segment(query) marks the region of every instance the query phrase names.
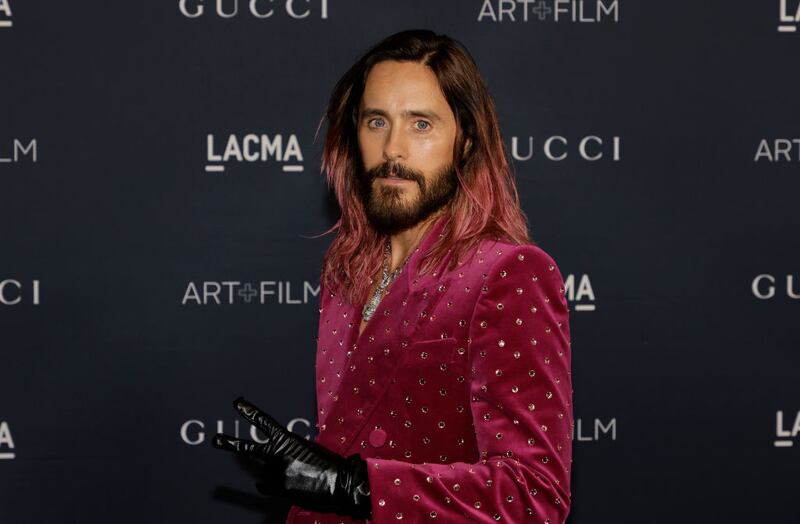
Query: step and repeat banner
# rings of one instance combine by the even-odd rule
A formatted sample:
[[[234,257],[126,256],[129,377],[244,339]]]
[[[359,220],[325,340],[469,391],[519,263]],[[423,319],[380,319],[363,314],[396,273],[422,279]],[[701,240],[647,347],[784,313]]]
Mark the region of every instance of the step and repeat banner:
[[[153,0],[143,2],[0,0],[0,523],[283,522],[287,508],[256,494],[254,472],[209,444],[216,431],[261,439],[233,410],[231,400],[242,394],[299,434],[315,436],[314,363],[321,261],[339,212],[319,165],[325,127],[318,128],[333,85],[356,58],[383,37],[403,29],[429,28],[462,41],[475,58],[493,95],[533,239],[557,261],[565,279],[572,335],[575,422],[571,524],[709,522],[800,523],[800,214],[800,0],[669,2],[648,0]]]

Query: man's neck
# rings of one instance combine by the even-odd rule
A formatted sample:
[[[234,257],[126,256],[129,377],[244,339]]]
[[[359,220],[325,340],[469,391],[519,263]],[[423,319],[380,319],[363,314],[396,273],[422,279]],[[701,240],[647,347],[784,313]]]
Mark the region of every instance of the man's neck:
[[[389,271],[391,272],[402,264],[413,250],[418,246],[421,239],[430,228],[442,214],[440,210],[415,226],[394,235],[390,236],[391,248],[390,264]]]

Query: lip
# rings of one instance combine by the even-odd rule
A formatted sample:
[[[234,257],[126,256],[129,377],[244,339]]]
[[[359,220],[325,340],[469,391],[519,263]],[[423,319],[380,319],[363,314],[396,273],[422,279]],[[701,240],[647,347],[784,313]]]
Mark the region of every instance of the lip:
[[[401,178],[397,178],[381,177],[378,179],[386,183],[393,184],[400,184],[404,183],[413,182],[412,180]]]

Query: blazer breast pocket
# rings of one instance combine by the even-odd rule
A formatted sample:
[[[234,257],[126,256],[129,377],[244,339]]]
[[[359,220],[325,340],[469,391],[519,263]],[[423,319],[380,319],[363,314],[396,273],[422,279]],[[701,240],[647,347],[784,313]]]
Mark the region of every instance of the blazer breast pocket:
[[[404,361],[404,365],[414,364],[423,361],[433,362],[434,361],[448,363],[452,361],[456,355],[457,347],[457,340],[452,337],[413,341],[408,347],[407,352],[407,357]]]
[[[449,375],[456,373],[460,375],[464,374],[465,359],[461,353],[463,353],[463,344],[459,345],[457,338],[449,337],[415,341],[409,345],[401,368],[404,373],[414,372],[420,375],[420,377]]]

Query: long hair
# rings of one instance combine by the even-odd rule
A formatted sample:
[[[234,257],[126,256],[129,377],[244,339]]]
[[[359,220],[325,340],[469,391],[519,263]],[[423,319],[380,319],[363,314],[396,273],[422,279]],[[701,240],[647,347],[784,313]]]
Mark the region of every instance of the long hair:
[[[325,287],[338,293],[354,305],[366,300],[372,278],[381,268],[384,237],[377,234],[368,222],[355,178],[362,160],[357,140],[358,112],[368,75],[373,65],[385,60],[410,61],[426,65],[435,73],[440,87],[455,117],[457,127],[452,162],[458,181],[458,189],[444,211],[450,217],[441,234],[428,253],[421,254],[419,273],[424,274],[441,264],[447,255],[451,256],[447,270],[451,270],[484,237],[496,238],[515,244],[533,244],[528,234],[527,219],[521,208],[513,174],[508,163],[494,103],[472,57],[464,45],[450,37],[427,30],[407,30],[386,37],[357,60],[335,85],[320,126],[327,117],[328,129],[322,155],[321,167],[341,209],[341,217],[324,235],[338,231],[324,257],[320,278]]]

